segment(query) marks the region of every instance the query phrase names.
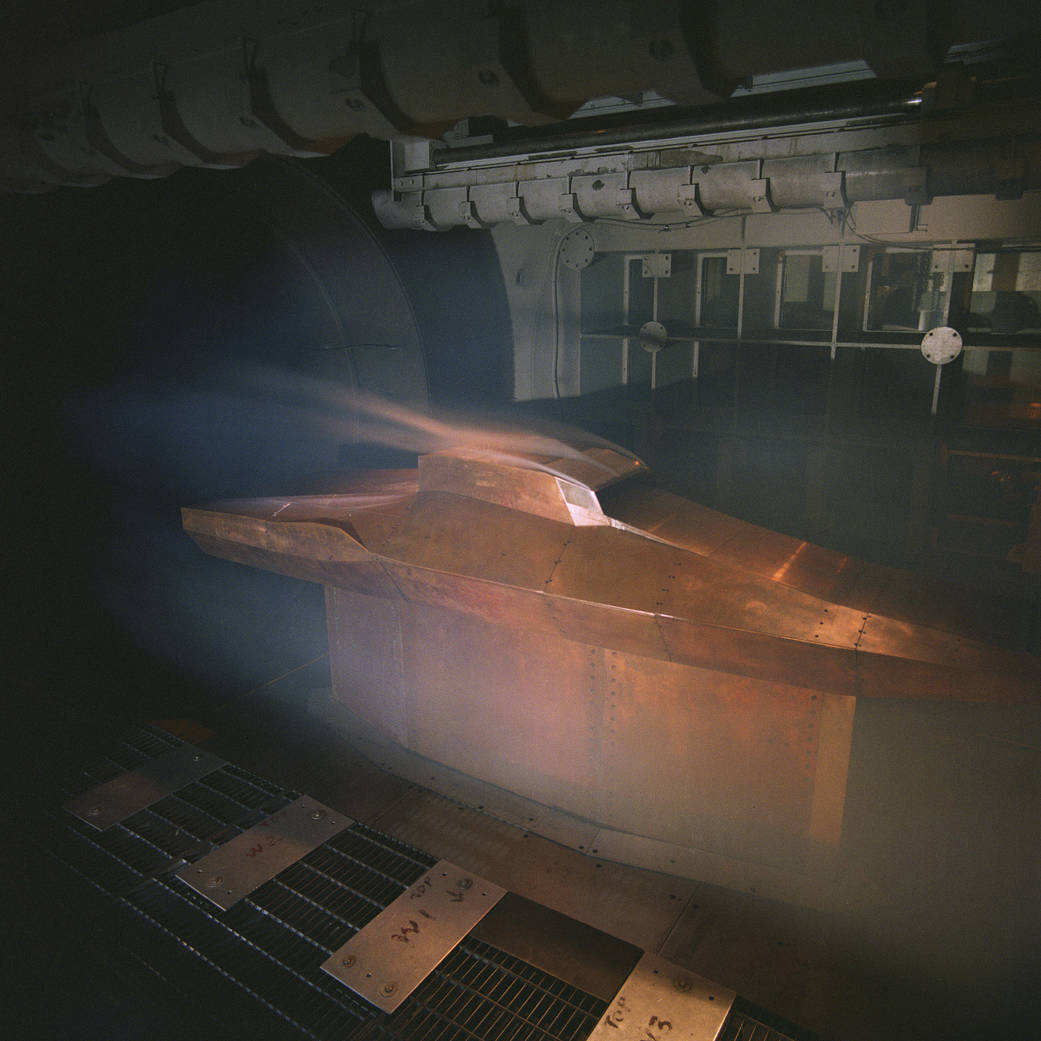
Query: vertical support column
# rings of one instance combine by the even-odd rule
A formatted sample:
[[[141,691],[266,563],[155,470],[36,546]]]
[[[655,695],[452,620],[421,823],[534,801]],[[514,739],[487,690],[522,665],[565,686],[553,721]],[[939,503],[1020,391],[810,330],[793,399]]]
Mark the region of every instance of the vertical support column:
[[[811,839],[837,850],[841,839],[856,699],[852,697],[824,694],[821,701],[820,720],[809,832]]]
[[[558,258],[554,264],[554,292],[556,301],[554,339],[554,379],[561,398],[580,395],[581,381],[581,349],[580,272],[561,264]]]

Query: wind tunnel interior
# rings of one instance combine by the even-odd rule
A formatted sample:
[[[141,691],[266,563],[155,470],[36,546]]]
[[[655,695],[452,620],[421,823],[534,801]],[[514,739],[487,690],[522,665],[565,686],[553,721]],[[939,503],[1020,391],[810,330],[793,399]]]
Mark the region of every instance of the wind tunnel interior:
[[[927,387],[898,360],[841,356],[835,420],[847,413],[855,444],[835,480],[831,517],[807,501],[809,456],[791,447],[791,413],[776,402],[805,400],[813,387],[762,345],[734,363],[724,349],[704,356],[700,388],[685,382],[645,399],[616,388],[515,404],[515,336],[528,317],[511,308],[510,279],[490,232],[462,228],[432,236],[377,228],[368,193],[388,183],[387,144],[360,137],[334,156],[305,163],[265,158],[237,171],[184,170],[159,182],[115,181],[90,191],[1,200],[7,356],[9,623],[6,791],[17,835],[27,832],[41,779],[60,770],[90,734],[124,721],[160,721],[198,742],[208,735],[246,764],[307,790],[355,770],[379,802],[382,782],[331,736],[316,709],[330,683],[325,604],[320,586],[202,555],[182,531],[179,507],[217,499],[335,492],[348,469],[414,467],[424,438],[351,407],[355,395],[372,396],[422,415],[429,405],[444,408],[468,431],[487,423],[551,422],[603,435],[648,458],[661,485],[765,526],[887,564],[931,569],[1004,597],[1009,613],[979,622],[1004,633],[1008,645],[1037,653],[1038,588],[992,558],[933,555],[923,546],[922,444],[951,429],[964,439],[963,415],[929,417]],[[838,1038],[1028,1037],[1041,1016],[1036,993],[1041,722],[1036,705],[905,703],[861,697],[856,712],[842,848],[882,893],[870,912],[814,912],[701,883],[661,881],[653,896],[674,911],[664,942],[673,956],[821,1035]],[[64,924],[44,912],[56,901],[26,844],[7,843],[5,873],[19,902],[8,946],[12,1037],[213,1037],[214,1024],[159,989],[134,990],[95,964],[83,937],[67,944]],[[609,923],[612,898],[638,916],[653,899],[592,855],[572,861],[544,851],[545,873],[560,892],[567,873],[601,902],[555,897]],[[683,426],[677,415],[730,403],[736,364],[746,364],[743,403],[754,417],[754,439]],[[979,475],[971,494],[1025,518],[1027,478]],[[538,856],[516,842],[504,845],[503,873],[542,870]],[[476,847],[492,834],[477,813],[459,811]],[[1028,428],[1005,455],[1029,455],[1036,429]],[[69,998],[47,1001],[57,973]]]
[[[358,387],[421,409],[429,401],[502,414],[508,409],[512,377],[509,317],[497,259],[487,235],[465,232],[419,238],[375,231],[349,204],[366,164],[378,171],[384,147],[361,141],[346,153],[302,169],[278,163],[212,178],[189,170],[159,184],[114,183],[85,197],[71,193],[8,204],[5,216],[12,502],[8,520],[19,636],[7,658],[12,752],[6,757],[8,793],[18,792],[65,757],[85,720],[190,720],[271,755],[282,761],[312,755],[322,739],[303,707],[310,693],[329,685],[324,607],[319,586],[202,556],[180,530],[179,506],[214,499],[331,490],[345,467],[415,465],[414,444],[362,437],[345,400]],[[893,1018],[947,1030],[955,1007],[982,1038],[1028,1020],[1036,882],[1036,709],[977,705],[903,705],[862,700],[858,703],[844,843],[888,891],[887,909],[871,922],[843,918],[821,946],[818,920],[772,904],[709,892],[685,947],[746,987],[755,985],[792,1017],[844,1024],[849,1038],[875,1020],[862,1004],[883,998]],[[340,303],[351,248],[368,252],[377,233],[396,315],[375,314],[365,293]],[[129,1003],[93,976],[83,986],[112,996],[95,1006],[111,1037],[132,1035],[141,1020],[154,1037],[162,997]],[[687,457],[658,473],[662,481],[688,487],[698,460]],[[68,1023],[30,1001],[32,1013],[61,1032]],[[286,199],[314,213],[287,228]],[[585,421],[603,430],[617,417],[605,409]],[[770,520],[770,502],[757,500],[754,520]],[[399,322],[404,311],[411,324],[386,332],[379,320]],[[845,987],[815,1000],[806,997],[816,987]]]

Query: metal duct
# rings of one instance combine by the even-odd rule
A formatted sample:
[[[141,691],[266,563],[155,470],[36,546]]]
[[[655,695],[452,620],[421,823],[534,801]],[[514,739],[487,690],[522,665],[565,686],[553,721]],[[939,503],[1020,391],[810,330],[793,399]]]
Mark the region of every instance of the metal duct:
[[[1007,199],[1020,197],[1024,191],[1041,189],[1041,134],[961,143],[895,146],[774,158],[666,166],[671,149],[545,161],[530,160],[496,167],[416,174],[400,179],[411,186],[405,190],[382,190],[372,193],[375,212],[384,227],[436,230],[457,226],[485,227],[499,223],[534,224],[557,219],[580,221],[606,217],[633,220],[707,214],[817,208],[832,212],[862,201],[900,199],[910,204],[925,204],[938,195],[985,194]]]
[[[919,0],[899,5],[824,0],[813,6],[812,47],[794,27],[807,21],[806,6],[793,0],[769,5],[694,4],[676,0],[610,0],[566,4],[537,0],[491,5],[475,0],[377,0],[363,9],[339,2],[213,0],[40,54],[27,53],[0,71],[0,183],[18,191],[38,191],[57,184],[88,186],[115,176],[161,177],[182,166],[235,167],[262,153],[302,156],[328,153],[359,132],[388,139],[407,131],[434,135],[462,117],[488,115],[529,125],[565,118],[591,97],[655,91],[681,105],[703,105],[727,97],[740,80],[805,65],[863,59],[881,76],[912,76],[917,84],[934,74],[951,42],[1035,34],[1041,24],[1039,9],[1017,15],[999,3],[982,12],[965,2],[934,9]]]

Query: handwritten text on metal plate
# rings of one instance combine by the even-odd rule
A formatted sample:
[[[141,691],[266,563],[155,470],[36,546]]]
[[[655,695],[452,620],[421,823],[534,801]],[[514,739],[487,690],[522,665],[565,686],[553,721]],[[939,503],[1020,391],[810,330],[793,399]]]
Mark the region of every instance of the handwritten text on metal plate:
[[[590,1041],[716,1041],[736,996],[734,992],[675,965],[655,954],[645,953],[620,989],[590,1036]]]
[[[177,875],[181,880],[221,908],[227,909],[304,856],[354,823],[352,819],[304,795],[258,824],[228,841],[198,861],[180,870]]]
[[[443,860],[424,874],[327,960],[322,967],[361,996],[388,1012],[394,1011],[502,897],[506,890]]]

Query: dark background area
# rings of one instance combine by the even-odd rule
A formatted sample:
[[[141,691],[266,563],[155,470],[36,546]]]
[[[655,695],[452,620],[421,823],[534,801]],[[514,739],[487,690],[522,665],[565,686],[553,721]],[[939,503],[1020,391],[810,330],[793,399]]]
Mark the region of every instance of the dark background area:
[[[306,381],[319,378],[318,347],[329,339],[325,273],[305,270],[291,247],[266,224],[251,195],[251,169],[221,173],[185,170],[162,182],[119,181],[88,191],[61,189],[47,196],[2,198],[4,310],[3,335],[8,363],[7,397],[9,583],[19,634],[7,663],[22,682],[68,691],[76,702],[148,714],[170,697],[191,708],[248,690],[325,649],[320,589],[204,557],[180,531],[179,506],[219,498],[302,491],[339,461],[313,411],[320,406]],[[463,233],[438,236],[381,233],[405,284],[420,327],[432,397],[446,403],[504,401],[512,385],[506,309],[494,253],[486,236]],[[385,171],[386,144],[362,140],[332,159],[301,168],[281,162],[280,177],[346,183],[356,196]],[[348,374],[332,391],[349,393]]]

